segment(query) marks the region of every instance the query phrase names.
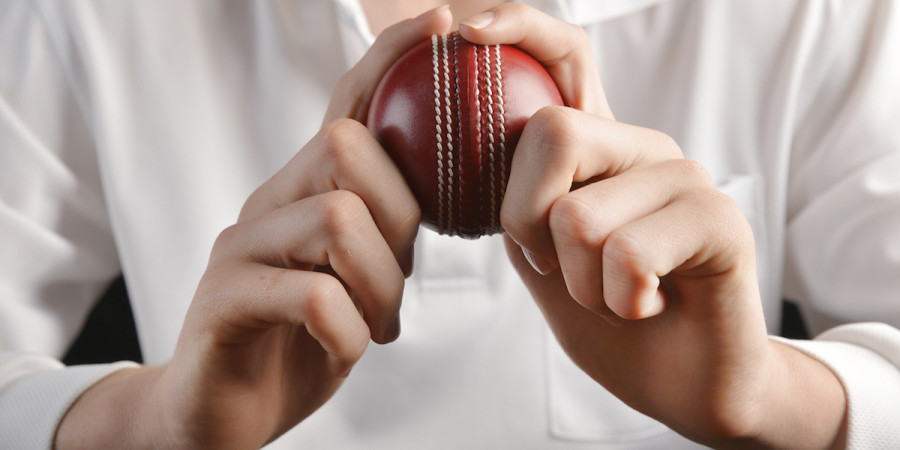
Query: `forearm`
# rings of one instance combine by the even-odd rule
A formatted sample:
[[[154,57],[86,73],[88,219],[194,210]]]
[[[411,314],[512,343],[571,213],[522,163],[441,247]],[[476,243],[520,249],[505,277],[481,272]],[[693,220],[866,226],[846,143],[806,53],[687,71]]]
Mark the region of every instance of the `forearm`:
[[[109,448],[112,442],[118,448],[136,448],[167,447],[171,441],[165,430],[159,396],[154,393],[163,370],[163,366],[145,366],[117,371],[98,382],[79,397],[62,419],[55,437],[55,449]]]

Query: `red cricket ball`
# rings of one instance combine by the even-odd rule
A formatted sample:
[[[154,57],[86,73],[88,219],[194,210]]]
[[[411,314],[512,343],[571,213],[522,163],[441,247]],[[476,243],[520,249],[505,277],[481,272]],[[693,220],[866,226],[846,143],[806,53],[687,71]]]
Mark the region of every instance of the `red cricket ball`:
[[[398,166],[421,206],[424,224],[440,233],[471,238],[502,232],[499,214],[508,179],[512,156],[526,122],[537,110],[548,105],[563,105],[562,98],[553,80],[540,63],[519,49],[505,45],[476,45],[465,40],[456,33],[436,35],[407,52],[388,71],[374,93],[366,124]]]

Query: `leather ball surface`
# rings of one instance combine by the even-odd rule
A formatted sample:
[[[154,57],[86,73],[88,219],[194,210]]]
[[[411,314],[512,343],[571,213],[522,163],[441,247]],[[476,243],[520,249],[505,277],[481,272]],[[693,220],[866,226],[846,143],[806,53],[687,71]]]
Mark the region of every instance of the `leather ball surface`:
[[[546,70],[533,58],[515,47],[503,45],[476,45],[464,40],[456,32],[446,35],[436,35],[407,52],[388,71],[377,88],[370,106],[367,125],[398,166],[421,206],[424,225],[441,233],[471,238],[502,232],[498,213],[506,190],[513,153],[527,120],[543,106],[564,104],[559,91]]]

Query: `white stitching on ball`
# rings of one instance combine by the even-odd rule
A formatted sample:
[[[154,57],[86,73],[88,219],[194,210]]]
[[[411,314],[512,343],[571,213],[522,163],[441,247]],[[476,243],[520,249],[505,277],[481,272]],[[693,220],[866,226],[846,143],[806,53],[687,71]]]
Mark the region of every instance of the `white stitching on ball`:
[[[437,159],[438,175],[438,225],[439,231],[443,232],[444,226],[443,209],[443,196],[444,186],[443,163],[442,124],[440,106],[439,58],[438,51],[438,39],[437,35],[432,35],[433,72],[434,86],[436,133]]]
[[[490,228],[495,229],[495,218],[497,214],[496,189],[495,135],[494,106],[494,100],[493,79],[496,66],[491,66],[490,50],[485,45],[484,49],[485,59],[485,66],[488,71],[486,79],[488,121],[489,155],[490,189],[491,204],[490,221]]]
[[[507,167],[506,158],[505,115],[503,89],[502,67],[501,60],[500,45],[494,45],[496,60],[497,91],[499,120],[499,146],[501,162],[500,165],[501,174],[500,179],[501,183],[500,190],[500,199],[502,200],[505,196],[507,180],[506,165]]]
[[[452,157],[454,149],[452,136],[453,124],[453,120],[451,108],[450,83],[450,72],[449,55],[447,43],[448,39],[447,34],[442,34],[442,61],[444,77],[444,97],[446,116],[446,129],[447,147],[446,156],[448,161],[447,182],[446,200],[447,214],[446,232],[450,233],[454,226],[452,213],[453,195],[454,167]]]

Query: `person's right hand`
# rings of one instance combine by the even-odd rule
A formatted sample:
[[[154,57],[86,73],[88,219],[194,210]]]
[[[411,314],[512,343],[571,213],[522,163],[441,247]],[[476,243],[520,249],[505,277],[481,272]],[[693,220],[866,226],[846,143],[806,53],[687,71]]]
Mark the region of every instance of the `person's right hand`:
[[[339,82],[320,132],[284,167],[249,197],[236,223],[220,234],[187,315],[173,358],[166,365],[116,373],[88,390],[65,417],[57,436],[57,447],[78,446],[95,447],[112,442],[145,447],[184,448],[258,448],[292,428],[329,399],[364,351],[370,338],[379,344],[395,340],[399,333],[399,308],[405,277],[411,272],[412,248],[420,218],[419,206],[395,165],[362,123],[375,87],[390,65],[408,49],[435,33],[448,32],[452,18],[444,7],[386,29],[363,59]],[[118,415],[129,405],[141,412]]]
[[[760,297],[752,228],[737,203],[716,188],[711,175],[698,163],[685,159],[678,144],[664,133],[615,120],[605,96],[591,43],[584,30],[518,3],[509,3],[462,22],[461,36],[479,44],[513,44],[532,55],[546,67],[560,89],[567,106],[543,108],[528,121],[513,157],[508,185],[501,212],[508,255],[564,351],[579,368],[621,401],[693,440],[713,447],[808,448],[840,445],[847,401],[837,376],[822,363],[798,351],[768,339]]]

